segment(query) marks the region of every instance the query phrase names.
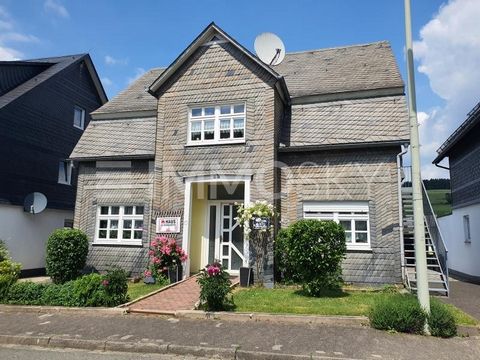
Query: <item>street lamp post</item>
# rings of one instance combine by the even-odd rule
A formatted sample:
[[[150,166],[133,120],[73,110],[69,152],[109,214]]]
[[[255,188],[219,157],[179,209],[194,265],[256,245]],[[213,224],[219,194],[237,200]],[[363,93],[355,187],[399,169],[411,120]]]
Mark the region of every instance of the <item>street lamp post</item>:
[[[414,221],[415,254],[416,264],[416,273],[417,295],[421,307],[428,313],[430,313],[430,304],[428,284],[427,267],[425,239],[423,203],[422,198],[422,189],[420,167],[419,137],[416,102],[414,70],[412,42],[411,23],[411,5],[410,0],[405,0],[405,25],[406,47],[407,66],[408,76],[408,95],[411,144],[412,172],[412,187],[413,199]],[[426,323],[425,329],[428,333],[428,327]]]

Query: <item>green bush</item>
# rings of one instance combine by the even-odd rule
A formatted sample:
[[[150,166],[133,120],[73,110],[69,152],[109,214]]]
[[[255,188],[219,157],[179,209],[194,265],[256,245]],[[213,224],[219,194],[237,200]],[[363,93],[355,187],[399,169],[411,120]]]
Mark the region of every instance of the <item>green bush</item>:
[[[13,262],[10,258],[7,248],[4,242],[0,240],[0,299],[4,299],[7,295],[9,287],[16,282],[20,274],[21,268],[21,264]]]
[[[45,290],[48,285],[31,282],[17,282],[11,285],[8,291],[6,298],[6,302],[11,304],[30,305],[41,305],[42,303],[41,299]]]
[[[53,306],[76,306],[77,303],[74,297],[74,284],[76,280],[75,280],[62,284],[50,284],[45,287],[42,297],[40,301],[42,305]]]
[[[430,330],[431,335],[433,336],[446,338],[455,336],[457,333],[456,323],[453,315],[447,306],[436,299],[432,298],[430,305],[430,314],[428,317],[428,323]]]
[[[47,242],[46,257],[46,269],[47,273],[55,283],[63,283],[76,278],[80,275],[80,271],[84,268],[88,252],[88,240],[86,235],[78,229],[62,228],[54,231],[50,236]]]
[[[321,296],[323,292],[340,289],[343,282],[341,268],[341,262],[346,254],[345,232],[341,226],[332,221],[321,221],[309,219],[307,220],[300,220],[280,231],[276,239],[275,254],[278,268],[284,275],[285,282],[291,281],[300,283],[307,294],[311,296]]]
[[[128,302],[128,279],[127,274],[123,269],[115,268],[108,271],[104,278],[102,283],[105,291],[107,295],[106,300],[105,306],[116,306]]]
[[[382,330],[394,330],[399,332],[419,334],[423,333],[425,323],[427,315],[420,306],[416,298],[409,294],[399,294],[397,295],[385,295],[377,300],[373,305],[369,313],[370,324],[374,328]]]
[[[201,289],[200,296],[200,300],[205,308],[204,310],[213,311],[225,310],[227,306],[231,306],[232,304],[227,297],[231,290],[231,283],[229,274],[227,273],[219,263],[213,263],[201,271],[197,281],[199,284]]]
[[[91,274],[85,275],[77,279],[73,283],[73,291],[74,305],[82,307],[87,306],[104,306],[107,302],[107,295],[103,283],[104,279],[102,275],[93,273]]]

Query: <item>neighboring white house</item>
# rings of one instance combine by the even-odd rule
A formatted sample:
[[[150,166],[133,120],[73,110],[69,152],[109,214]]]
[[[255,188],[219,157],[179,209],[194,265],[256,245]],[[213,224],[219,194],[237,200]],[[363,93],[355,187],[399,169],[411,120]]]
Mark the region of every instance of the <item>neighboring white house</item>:
[[[439,163],[445,158],[449,157],[449,165],[452,195],[452,214],[438,219],[448,250],[449,269],[452,275],[473,282],[480,283],[480,135],[480,102],[468,115],[464,122],[445,142],[439,149],[437,158],[432,162],[436,165],[442,167]]]

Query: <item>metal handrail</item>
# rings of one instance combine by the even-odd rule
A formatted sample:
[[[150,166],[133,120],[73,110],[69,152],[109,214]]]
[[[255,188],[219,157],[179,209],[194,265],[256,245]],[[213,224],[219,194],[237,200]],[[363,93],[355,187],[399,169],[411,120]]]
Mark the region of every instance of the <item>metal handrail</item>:
[[[434,212],[427,193],[424,183],[422,181],[422,195],[423,201],[424,215],[427,226],[438,261],[440,267],[445,277],[445,282],[447,293],[449,290],[448,267],[448,250],[445,244],[436,216]]]

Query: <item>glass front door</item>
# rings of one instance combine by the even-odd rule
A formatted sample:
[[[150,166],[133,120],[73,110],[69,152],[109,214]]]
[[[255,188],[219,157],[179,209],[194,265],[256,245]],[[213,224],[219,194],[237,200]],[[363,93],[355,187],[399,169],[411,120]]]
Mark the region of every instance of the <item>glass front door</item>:
[[[228,271],[234,273],[238,272],[245,262],[244,247],[244,238],[243,229],[235,219],[237,216],[237,206],[233,203],[218,203],[209,205],[209,217],[208,221],[209,227],[209,232],[207,249],[208,255],[208,263],[218,260]]]

